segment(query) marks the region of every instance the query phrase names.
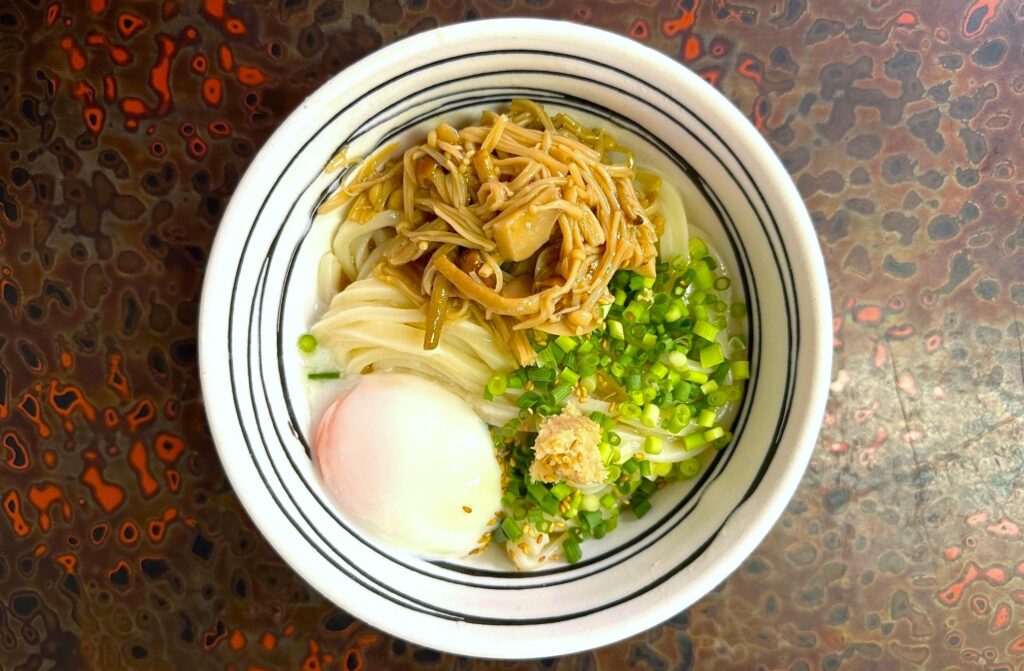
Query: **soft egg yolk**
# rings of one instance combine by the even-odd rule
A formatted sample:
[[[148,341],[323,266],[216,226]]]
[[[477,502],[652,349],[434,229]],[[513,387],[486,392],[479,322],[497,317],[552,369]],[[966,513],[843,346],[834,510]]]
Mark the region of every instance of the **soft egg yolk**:
[[[436,383],[411,375],[392,373],[375,373],[360,377],[325,411],[316,433],[314,451],[324,485],[346,518],[390,545],[419,555],[448,558],[465,556],[478,547],[484,534],[490,529],[501,506],[501,472],[487,428],[465,401]]]

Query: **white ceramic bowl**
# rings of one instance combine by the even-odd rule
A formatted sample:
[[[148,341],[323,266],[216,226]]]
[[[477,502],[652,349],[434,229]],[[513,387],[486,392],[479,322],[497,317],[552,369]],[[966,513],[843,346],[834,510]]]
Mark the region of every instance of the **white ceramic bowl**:
[[[207,271],[200,320],[201,375],[209,421],[224,467],[240,499],[263,534],[303,578],[332,601],[375,627],[431,648],[476,656],[514,658],[554,656],[605,645],[656,625],[693,603],[733,571],[764,537],[795,490],[814,445],[827,394],[831,351],[829,294],[822,260],[810,220],[792,181],[760,135],[726,99],[675,61],[620,36],[568,23],[511,19],[470,23],[419,34],[382,49],[333,78],[307,100],[275,132],[244,175],[220,226]],[[468,118],[515,97],[529,97],[615,131],[646,163],[680,186],[690,214],[726,257],[750,307],[752,377],[734,429],[735,439],[697,480],[653,498],[654,512],[585,547],[588,556],[578,564],[516,575],[492,561],[474,564],[436,563],[386,550],[355,531],[331,504],[308,457],[309,411],[296,341],[315,316],[315,262],[327,248],[328,227],[311,215],[336,176],[322,174],[326,162],[346,143],[363,156],[386,140],[422,131],[438,116]]]

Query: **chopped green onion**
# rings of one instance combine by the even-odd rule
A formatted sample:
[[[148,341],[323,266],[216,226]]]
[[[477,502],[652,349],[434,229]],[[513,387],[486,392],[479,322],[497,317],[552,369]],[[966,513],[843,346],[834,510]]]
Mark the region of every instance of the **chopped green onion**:
[[[592,494],[582,496],[580,504],[581,516],[587,517],[588,512],[592,516],[600,507],[599,497]],[[600,521],[600,516],[598,513],[598,521]]]
[[[747,312],[747,306],[743,303],[732,303],[729,307],[730,315],[734,318],[742,318],[746,316]]]
[[[713,343],[700,349],[700,364],[702,368],[713,368],[724,361],[724,353],[721,344],[717,342]]]
[[[731,285],[731,281],[727,277],[721,276],[716,278],[713,284],[713,288],[717,290],[722,291],[729,289]]]
[[[729,372],[731,363],[727,360],[723,360],[715,370],[712,379],[721,387],[724,383]]]
[[[681,428],[685,427],[690,421],[692,417],[691,411],[688,405],[683,404],[678,406],[677,406],[672,417],[673,421],[681,423],[680,429]]]
[[[701,471],[701,463],[695,456],[680,462],[677,467],[681,476],[685,479],[689,479],[694,477]]]
[[[718,384],[714,380],[710,380],[700,386],[701,391],[706,395],[710,394],[718,389]]]
[[[640,473],[643,478],[651,477],[653,472],[652,470],[651,461],[644,460],[640,462]]]
[[[644,438],[643,444],[643,448],[646,453],[653,454],[660,454],[662,451],[662,440],[660,436],[653,435],[649,435]]]
[[[637,323],[631,323],[626,328],[625,332],[627,341],[637,347],[648,332],[646,327],[644,325]]]
[[[527,491],[530,497],[533,498],[536,503],[540,504],[549,493],[548,489],[540,483],[531,481],[531,482],[526,483]]]
[[[672,469],[673,464],[669,462],[652,462],[652,468],[653,474],[658,477],[664,477],[669,475]]]
[[[615,508],[617,504],[617,499],[613,495],[609,493],[602,496],[599,500],[601,506],[605,508],[610,509]]]
[[[749,362],[744,360],[732,361],[730,369],[734,380],[748,380],[750,376],[749,366]]]
[[[733,385],[729,385],[721,390],[724,395],[727,402],[734,402],[739,400],[742,395],[742,391],[739,386]]]
[[[565,559],[570,564],[578,562],[582,557],[582,553],[579,542],[575,539],[571,537],[567,537],[563,542],[562,546]]]
[[[555,344],[566,353],[570,352],[576,348],[579,343],[573,338],[567,335],[563,335],[556,338]]]
[[[716,413],[707,409],[702,409],[698,415],[696,422],[699,425],[706,428],[710,428],[714,423],[716,417]]]
[[[624,340],[625,337],[624,332],[623,325],[620,321],[614,320],[609,320],[607,323],[610,336],[617,340]]]
[[[621,438],[618,433],[611,432],[608,436],[609,443],[613,446],[617,446],[621,444]]]
[[[716,426],[703,433],[705,441],[712,442],[725,435],[725,431],[721,426]]]
[[[554,367],[558,364],[551,347],[547,347],[537,352],[536,356],[537,362],[537,366],[542,367]]]
[[[689,361],[683,352],[679,351],[672,351],[668,353],[667,358],[669,365],[673,368],[679,371],[684,371],[688,369]]]
[[[526,391],[517,399],[516,404],[520,409],[525,410],[534,406],[541,401],[540,395],[532,391]]]
[[[532,367],[526,369],[527,378],[533,382],[548,383],[554,382],[557,376],[556,372],[554,368],[544,368]]]
[[[502,521],[501,528],[505,535],[510,540],[515,541],[522,537],[523,532],[520,526],[515,521],[508,517],[507,517]]]
[[[316,350],[318,343],[317,339],[312,334],[304,334],[298,338],[297,344],[300,350],[305,353],[311,353]]]
[[[638,405],[634,403],[623,403],[618,406],[619,415],[626,420],[639,418],[642,411]]]
[[[716,390],[707,395],[706,399],[709,406],[713,408],[719,408],[725,405],[728,401],[726,394],[720,390]]]
[[[642,424],[648,427],[653,427],[658,424],[660,417],[660,407],[651,403],[649,403],[644,407],[641,419]]]
[[[684,446],[688,451],[708,442],[704,438],[702,432],[694,432],[683,437]]]
[[[694,383],[698,385],[705,384],[708,380],[708,374],[695,370],[688,370],[683,373],[683,378],[685,381]]]
[[[563,403],[572,393],[572,385],[564,382],[554,388],[551,392],[552,397],[557,404]]]
[[[339,371],[329,371],[327,372],[314,372],[307,375],[308,379],[313,380],[324,380],[339,379],[341,375]]]
[[[705,242],[700,237],[691,237],[688,242],[688,247],[691,258],[700,259],[708,255],[709,251]]]
[[[617,509],[613,511],[613,515],[604,521],[603,524],[605,528],[605,532],[608,533],[612,532],[617,526],[618,522],[618,513]]]
[[[692,330],[694,334],[710,342],[714,341],[718,332],[717,328],[703,319],[699,319],[694,325]]]
[[[508,377],[503,373],[497,373],[491,377],[487,383],[486,388],[489,393],[496,397],[504,394],[508,386]]]
[[[645,498],[638,501],[634,501],[631,507],[634,513],[638,519],[641,518],[651,510],[652,506],[648,499]]]
[[[621,289],[617,289],[614,294],[614,305],[619,306],[623,306],[627,298],[626,292]]]
[[[660,362],[655,362],[651,367],[650,372],[655,376],[660,379],[664,379],[668,372],[668,368]]]
[[[570,486],[560,481],[551,487],[550,494],[560,501],[571,495],[574,491]]]
[[[579,374],[570,368],[564,368],[559,375],[559,379],[563,382],[567,383],[571,385],[576,383],[580,378]]]
[[[647,309],[646,305],[636,300],[632,300],[623,310],[623,319],[628,322],[643,322],[647,315]]]
[[[714,277],[712,270],[708,261],[711,260],[707,258],[694,262],[691,266],[694,272],[693,284],[700,290],[706,290],[712,288]]]
[[[553,516],[558,514],[559,510],[559,501],[552,495],[548,494],[540,504],[542,509],[548,514]]]

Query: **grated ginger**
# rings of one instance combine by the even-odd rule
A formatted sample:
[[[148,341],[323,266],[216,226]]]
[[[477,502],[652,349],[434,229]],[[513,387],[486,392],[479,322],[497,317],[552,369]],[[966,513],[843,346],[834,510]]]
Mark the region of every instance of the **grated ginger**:
[[[560,415],[547,417],[542,423],[534,445],[535,457],[530,469],[530,475],[534,480],[551,483],[561,481],[578,486],[602,483],[606,477],[606,469],[600,454],[601,427],[590,418],[582,416],[576,406],[569,402]]]

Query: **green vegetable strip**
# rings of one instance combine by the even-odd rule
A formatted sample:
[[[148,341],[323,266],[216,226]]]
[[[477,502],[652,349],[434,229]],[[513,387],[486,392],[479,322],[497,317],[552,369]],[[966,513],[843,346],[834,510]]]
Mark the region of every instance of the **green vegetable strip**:
[[[303,334],[297,341],[298,348],[305,353],[311,353],[317,349],[318,345],[317,339],[312,334]]]
[[[522,529],[515,521],[507,517],[501,522],[501,528],[507,538],[512,541],[518,540],[522,537],[523,533]]]
[[[721,343],[716,342],[700,349],[700,364],[702,368],[712,368],[723,362],[725,358]]]
[[[579,542],[570,536],[563,541],[563,553],[566,561],[571,564],[578,562],[582,557],[582,553]]]

